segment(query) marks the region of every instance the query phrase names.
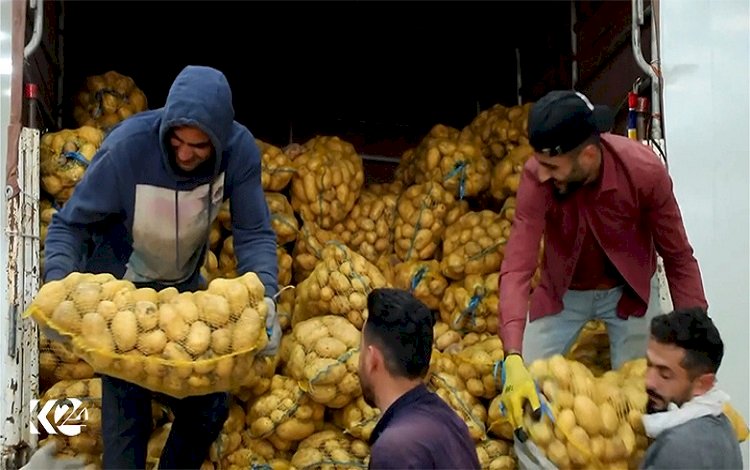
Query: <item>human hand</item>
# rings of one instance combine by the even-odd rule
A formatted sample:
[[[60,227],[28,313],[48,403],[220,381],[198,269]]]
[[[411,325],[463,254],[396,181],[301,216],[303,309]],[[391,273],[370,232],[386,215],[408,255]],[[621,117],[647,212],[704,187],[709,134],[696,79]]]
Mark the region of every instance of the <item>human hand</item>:
[[[516,354],[511,354],[504,359],[502,370],[502,374],[503,390],[501,396],[501,402],[506,415],[516,434],[519,435],[522,430],[524,409],[526,402],[530,405],[533,413],[536,415],[541,415],[541,404],[539,394],[536,385],[533,380],[520,355]]]
[[[270,297],[265,297],[264,300],[267,306],[266,325],[266,330],[268,337],[268,343],[264,349],[260,351],[259,356],[274,356],[278,351],[282,334],[281,327],[276,308],[275,300]]]

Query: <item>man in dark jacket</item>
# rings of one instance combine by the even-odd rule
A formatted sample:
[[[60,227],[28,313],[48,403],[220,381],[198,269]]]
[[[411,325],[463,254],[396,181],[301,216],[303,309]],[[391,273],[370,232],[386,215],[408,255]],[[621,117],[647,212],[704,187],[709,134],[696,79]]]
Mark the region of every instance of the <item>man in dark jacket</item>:
[[[730,422],[723,412],[723,406],[730,398],[716,386],[716,373],[722,361],[724,348],[719,332],[706,312],[700,308],[678,310],[654,318],[651,323],[651,333],[647,353],[648,367],[646,375],[646,384],[648,395],[647,414],[642,417],[646,433],[654,440],[647,450],[642,466],[646,469],[742,469],[742,459],[738,440]]]
[[[232,228],[239,275],[254,271],[265,286],[269,343],[265,353],[274,354],[278,346],[280,331],[273,298],[278,289],[276,243],[261,183],[261,157],[253,135],[243,126],[235,121],[231,90],[224,74],[210,67],[188,66],[174,80],[163,108],[140,113],[121,122],[107,136],[73,195],[51,221],[45,245],[45,282],[61,279],[73,272],[109,273],[132,282],[138,287],[149,287],[159,290],[171,286],[181,291],[196,291],[199,287],[200,269],[206,250],[211,226],[224,200],[230,199]],[[102,380],[102,398],[103,468],[145,468],[147,444],[152,428],[151,391],[117,378],[104,376]],[[215,393],[168,401],[176,416],[159,463],[160,468],[200,468],[228,415],[228,393]]]
[[[359,374],[365,401],[383,412],[370,437],[371,453],[369,468],[374,469],[428,469],[432,468],[461,469],[479,469],[479,464],[475,446],[470,436],[466,425],[444,401],[425,387],[424,378],[429,369],[433,340],[434,316],[426,306],[406,291],[384,288],[372,291],[368,297],[368,318],[363,328],[360,350]]]

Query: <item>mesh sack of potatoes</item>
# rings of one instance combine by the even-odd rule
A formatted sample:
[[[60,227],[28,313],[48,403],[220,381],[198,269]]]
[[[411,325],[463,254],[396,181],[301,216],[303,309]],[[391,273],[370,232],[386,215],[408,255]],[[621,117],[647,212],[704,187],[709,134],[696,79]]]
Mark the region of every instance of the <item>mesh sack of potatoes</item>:
[[[379,196],[364,189],[358,200],[345,220],[336,224],[332,229],[338,239],[371,262],[375,262],[382,256],[392,250],[392,233],[391,228],[394,219],[397,195],[385,195]]]
[[[645,388],[595,377],[592,372],[581,363],[570,361],[558,354],[547,359],[536,360],[529,366],[529,370],[549,404],[549,414],[545,413],[536,422],[528,411],[524,416],[524,426],[529,436],[550,462],[560,468],[627,468],[639,465],[649,442],[643,431],[642,417],[648,400]]]
[[[600,376],[605,372],[611,369],[610,350],[609,338],[606,325],[602,320],[591,320],[584,325],[573,345],[565,356],[568,359],[579,362],[587,366],[596,377]]]
[[[213,221],[210,229],[208,243],[210,250],[216,250],[220,249],[221,245],[225,236],[222,222],[218,218]],[[220,214],[223,209],[220,208]]]
[[[305,151],[294,159],[294,165],[297,170],[292,179],[291,204],[304,220],[312,220],[325,229],[329,229],[346,217],[351,210],[359,196],[364,180],[363,164],[353,145],[336,137],[318,136],[304,143]]]
[[[505,441],[492,439],[486,439],[476,444],[476,449],[479,462],[482,470],[515,470],[517,467],[517,463],[513,449],[512,444]]]
[[[645,375],[647,368],[647,363],[645,357],[625,362],[617,371],[607,371],[602,377],[602,379],[608,380],[620,386],[625,386],[634,387],[640,389],[645,389]],[[726,415],[733,427],[739,443],[747,440],[750,431],[742,415],[727,401],[723,407],[724,414]]]
[[[496,161],[501,159],[518,144],[528,143],[528,113],[532,103],[515,106],[509,108],[498,104],[481,112],[466,128],[481,139],[483,146],[483,154]]]
[[[454,359],[453,351],[443,352],[434,347],[433,348],[430,361],[429,371],[427,379],[429,381],[430,375],[438,373],[444,373],[450,375],[457,376],[457,371],[458,367]],[[460,343],[456,343],[456,350],[460,347]]]
[[[450,328],[460,332],[497,333],[498,327],[498,295],[499,271],[485,275],[469,275],[461,281],[451,283],[446,289],[439,308],[440,312],[440,319],[447,324]]]
[[[299,225],[291,205],[285,195],[280,193],[266,192],[265,197],[271,216],[271,225],[277,237],[277,244],[284,245],[295,240],[299,231]]]
[[[222,276],[222,273],[220,269],[218,259],[215,254],[212,250],[207,250],[204,256],[204,261],[201,267],[201,274],[207,283],[214,279]]]
[[[511,225],[501,214],[488,210],[483,210],[478,212],[472,211],[463,215],[454,223],[446,227],[443,237],[443,255],[440,266],[443,274],[447,277],[454,280],[461,280],[467,275],[499,272],[503,258],[505,245],[510,235]]]
[[[278,274],[278,283],[281,285],[290,285],[293,277],[292,274],[293,261],[292,257],[283,246],[277,246]]]
[[[264,439],[271,443],[276,450],[283,451],[291,450],[295,444],[316,432],[322,427],[326,408],[321,404],[314,402],[299,385],[295,379],[280,375],[276,375],[272,378],[270,389],[264,394],[248,404],[246,415],[247,436],[254,439]]]
[[[279,359],[277,354],[272,356],[256,356],[253,361],[251,369],[251,374],[246,383],[232,391],[235,397],[243,402],[247,402],[267,392],[270,388],[272,379],[278,367]]]
[[[232,400],[230,404],[228,417],[215,441],[211,444],[209,451],[208,460],[213,463],[223,467],[227,465],[226,457],[242,447],[242,433],[245,429],[245,424],[246,418],[245,409],[236,400]]]
[[[281,287],[276,302],[276,309],[282,331],[288,331],[292,325],[292,317],[296,293],[296,287],[294,286],[290,285]]]
[[[445,228],[455,222],[461,216],[468,211],[468,204],[464,201],[457,202],[453,195],[438,183],[430,182],[423,184],[412,185],[402,194],[397,203],[397,212],[394,223],[394,250],[398,257],[403,261],[432,259],[436,256]]]
[[[500,386],[499,370],[504,356],[502,343],[498,336],[494,334],[487,335],[485,334],[475,343],[464,347],[457,351],[452,353],[453,360],[457,367],[456,374],[464,382],[466,390],[472,395],[478,398],[491,399],[495,397]]]
[[[340,240],[334,232],[320,228],[315,222],[305,221],[301,228],[296,242],[292,251],[294,280],[299,283],[305,280],[312,272],[315,268],[317,264],[322,258],[321,254],[327,243],[337,241],[346,245],[346,240]]]
[[[394,181],[406,186],[412,185],[415,183],[416,175],[416,153],[414,148],[411,148],[404,151],[400,157],[398,165],[394,172]]]
[[[63,203],[70,198],[76,186],[82,178],[88,166],[102,142],[104,136],[102,131],[94,127],[84,126],[77,129],[66,129],[56,132],[43,134],[40,145],[40,176],[42,189],[57,201]]]
[[[386,280],[377,268],[363,257],[345,246],[337,243],[330,243],[321,251],[321,259],[309,277],[297,285],[292,321],[293,325],[310,318],[329,314],[342,316],[348,319],[356,328],[361,329],[367,317],[367,295],[374,289],[386,286]]]
[[[325,429],[310,436],[300,443],[290,462],[292,466],[298,469],[341,470],[353,470],[366,469],[370,451],[368,446],[364,441],[348,437],[336,429]]]
[[[514,438],[513,433],[513,427],[502,410],[501,395],[499,394],[500,390],[498,390],[498,394],[492,399],[488,407],[487,426],[488,434],[495,437],[512,442]]]
[[[403,191],[405,187],[403,182],[396,180],[388,183],[375,183],[367,185],[365,189],[366,191],[379,197],[389,196],[393,196],[398,197]]]
[[[248,470],[246,469],[259,470],[263,469],[272,470],[288,470],[292,468],[286,455],[276,450],[272,444],[267,440],[263,439],[251,438],[248,429],[242,432],[242,447],[227,456],[221,468],[229,470]]]
[[[476,196],[490,187],[491,162],[482,155],[481,142],[469,133],[461,133],[456,130],[438,124],[422,141],[415,151],[415,162],[416,168],[415,183],[423,183],[431,181],[441,183],[456,199],[462,199],[467,196]]]
[[[254,355],[269,342],[264,324],[268,306],[262,301],[266,290],[255,273],[248,273],[237,279],[214,278],[206,291],[178,293],[173,287],[158,292],[150,288],[136,289],[132,282],[116,279],[108,274],[93,274],[73,273],[61,280],[43,284],[26,314],[37,320],[42,328],[49,328],[70,342],[74,352],[88,362],[96,372],[117,377],[178,398],[234,389],[251,381]]]
[[[353,324],[343,317],[331,315],[312,318],[295,324],[292,329],[288,348],[288,359],[283,369],[286,375],[296,380],[314,401],[333,409],[342,408],[362,394],[358,373],[360,332]]]
[[[394,273],[393,286],[400,289],[407,290],[432,310],[438,310],[441,299],[449,283],[442,274],[440,268],[438,261],[434,260],[419,261],[418,259],[397,264],[394,268]]]
[[[55,455],[60,458],[69,457],[80,457],[88,464],[100,464],[100,458],[103,448],[101,438],[101,402],[102,392],[100,378],[60,381],[55,384],[41,396],[37,408],[37,413],[45,413],[46,423],[39,419],[35,425],[41,436],[46,438],[39,446],[45,445],[55,441],[57,445]]]
[[[40,388],[45,389],[57,382],[64,380],[73,380],[88,379],[94,377],[94,370],[90,365],[78,356],[65,344],[61,342],[52,340],[48,338],[41,332],[39,338],[39,372]]]
[[[78,125],[87,125],[107,130],[119,122],[137,113],[146,110],[148,105],[146,96],[136,85],[132,78],[121,74],[115,71],[109,71],[101,75],[93,75],[86,78],[85,84],[75,97],[73,115]]]
[[[290,158],[286,155],[282,149],[259,139],[255,139],[261,154],[261,180],[264,191],[281,191],[285,189],[290,182],[295,171],[294,167]]]
[[[372,407],[365,402],[364,397],[361,396],[342,408],[333,410],[332,417],[333,423],[344,430],[344,433],[365,441],[368,442],[372,432],[380,418],[381,414],[379,409]]]
[[[479,442],[487,438],[486,429],[487,411],[481,401],[470,394],[465,388],[463,381],[456,376],[440,372],[431,375],[428,387],[445,401],[458,415],[467,425],[470,435],[475,442]]]
[[[222,276],[226,278],[234,278],[238,275],[236,271],[238,264],[237,259],[235,255],[233,241],[233,236],[231,235],[224,239],[218,258],[218,269]]]
[[[147,445],[146,464],[146,470],[153,470],[157,468],[160,459],[168,437],[171,430],[172,422],[167,422],[158,427],[154,430],[149,438]]]
[[[461,333],[451,328],[449,324],[442,321],[438,320],[433,328],[434,345],[436,349],[442,352],[447,350],[453,346],[459,345],[462,338]]]
[[[502,201],[509,197],[513,196],[517,193],[523,171],[524,165],[533,153],[533,148],[527,144],[521,144],[510,151],[504,158],[494,165],[491,172],[490,191],[492,197],[499,201]]]

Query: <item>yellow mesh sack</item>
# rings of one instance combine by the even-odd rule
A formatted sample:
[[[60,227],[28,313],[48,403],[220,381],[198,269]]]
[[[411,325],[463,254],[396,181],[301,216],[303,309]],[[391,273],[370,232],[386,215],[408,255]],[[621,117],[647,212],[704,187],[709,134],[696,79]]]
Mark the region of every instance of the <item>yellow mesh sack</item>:
[[[253,381],[253,363],[256,353],[268,344],[265,324],[267,308],[263,301],[265,289],[255,273],[248,273],[237,279],[214,278],[206,291],[178,293],[173,287],[158,292],[149,288],[136,289],[132,282],[116,279],[108,274],[95,274],[72,273],[62,280],[49,282],[43,285],[26,313],[46,328],[70,342],[73,352],[90,364],[96,372],[120,378],[152,390],[180,398],[187,396],[234,390]]]
[[[261,153],[261,165],[262,171],[261,176],[262,186],[265,191],[281,191],[285,189],[289,183],[295,171],[290,158],[278,147],[260,140],[261,139],[255,139]]]
[[[338,239],[374,264],[380,257],[391,252],[393,244],[392,239],[392,227],[395,215],[395,209],[398,196],[393,194],[378,195],[368,190],[363,190],[359,198],[346,219],[336,224],[332,229]]]
[[[504,247],[510,235],[511,223],[500,214],[489,210],[485,210],[478,212],[468,212],[453,224],[447,227],[443,236],[443,257],[440,264],[442,272],[446,277],[455,280],[460,280],[469,274],[482,275],[499,272],[504,255]]]
[[[304,220],[313,221],[324,229],[331,229],[336,223],[345,219],[357,200],[364,182],[363,164],[361,158],[356,152],[352,144],[337,137],[325,136],[317,136],[304,143],[304,152],[294,157],[294,165],[297,170],[292,177],[291,204]]]
[[[485,275],[469,275],[464,280],[451,283],[446,289],[440,305],[440,317],[450,328],[460,332],[497,333],[498,325],[498,293],[499,271]]]
[[[386,287],[386,281],[380,270],[363,257],[342,244],[330,243],[321,251],[321,258],[308,278],[299,284],[296,289],[295,305],[292,320],[292,325],[314,317],[326,315],[337,315],[345,317],[360,330],[367,317],[367,296],[374,288]]]
[[[351,435],[352,437],[366,441],[369,441],[370,436],[381,416],[380,410],[372,407],[365,402],[364,397],[361,396],[342,408],[333,410],[333,422],[343,430],[345,434]]]
[[[476,449],[480,467],[484,470],[515,470],[518,466],[513,450],[512,444],[506,441],[491,439],[486,439],[476,444]]]
[[[408,291],[432,310],[438,310],[440,302],[448,285],[447,281],[440,271],[440,266],[438,261],[434,260],[426,260],[424,261],[414,260],[397,264],[394,268],[394,279],[393,283],[394,287]]]
[[[94,370],[89,364],[79,357],[65,344],[61,342],[48,339],[43,333],[40,333],[39,344],[39,359],[40,389],[45,390],[57,382],[64,380],[77,380],[94,378]]]
[[[428,387],[442,398],[449,406],[455,410],[460,418],[466,423],[470,435],[475,442],[479,442],[487,438],[486,429],[487,411],[483,404],[466,390],[463,382],[456,376],[440,372],[431,375]]]
[[[83,176],[88,166],[102,142],[104,136],[101,130],[90,126],[84,126],[77,129],[66,129],[56,132],[43,134],[40,145],[40,161],[41,185],[44,190],[57,201],[62,203],[70,198],[76,186]]]
[[[370,451],[367,444],[361,440],[348,437],[338,430],[334,429],[326,429],[310,436],[301,442],[291,460],[291,466],[300,469],[343,470],[357,470],[366,469]]]
[[[101,437],[101,378],[82,380],[67,380],[56,383],[41,397],[37,406],[37,413],[44,413],[45,423],[41,422],[41,417],[35,424],[41,436],[40,447],[50,444],[54,441],[57,445],[55,454],[58,458],[73,457],[80,457],[88,464],[101,465],[102,442]]]
[[[78,124],[92,126],[107,130],[119,122],[137,113],[146,110],[148,105],[146,96],[136,85],[132,78],[121,74],[115,71],[109,71],[101,75],[94,75],[87,77],[84,85],[75,97],[73,115]]]

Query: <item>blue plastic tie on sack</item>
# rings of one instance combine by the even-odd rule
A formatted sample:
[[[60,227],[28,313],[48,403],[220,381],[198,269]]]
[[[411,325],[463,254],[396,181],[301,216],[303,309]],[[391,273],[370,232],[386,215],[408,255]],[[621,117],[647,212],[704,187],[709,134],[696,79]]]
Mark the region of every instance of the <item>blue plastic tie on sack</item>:
[[[465,193],[466,170],[467,164],[465,161],[458,161],[449,174],[444,178],[444,182],[452,178],[458,174],[459,175],[459,199],[463,200]]]
[[[413,292],[419,284],[426,274],[428,270],[427,266],[422,265],[418,270],[412,278],[410,286],[410,292]]]
[[[76,151],[71,151],[73,152],[67,152],[63,153],[63,156],[68,159],[76,161],[82,164],[87,167],[89,166],[89,161],[80,153]]]

